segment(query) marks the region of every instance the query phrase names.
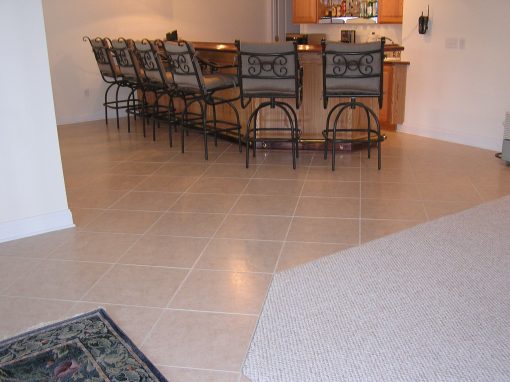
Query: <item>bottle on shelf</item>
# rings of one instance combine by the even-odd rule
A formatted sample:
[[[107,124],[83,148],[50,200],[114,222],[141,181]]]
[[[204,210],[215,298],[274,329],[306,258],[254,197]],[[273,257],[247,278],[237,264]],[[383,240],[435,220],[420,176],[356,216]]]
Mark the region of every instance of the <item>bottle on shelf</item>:
[[[342,0],[340,4],[340,12],[339,16],[341,17],[345,17],[346,15],[346,0]]]

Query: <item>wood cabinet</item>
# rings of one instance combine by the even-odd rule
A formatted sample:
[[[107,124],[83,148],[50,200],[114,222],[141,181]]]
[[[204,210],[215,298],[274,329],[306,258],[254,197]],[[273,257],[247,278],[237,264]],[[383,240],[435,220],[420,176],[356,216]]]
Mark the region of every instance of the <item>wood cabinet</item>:
[[[320,0],[293,0],[292,20],[294,24],[313,23],[318,23],[318,8]]]
[[[403,0],[378,0],[378,23],[385,24],[402,24],[403,16]]]
[[[407,64],[395,62],[396,63],[387,63],[384,65],[383,76],[383,105],[379,112],[379,118],[382,128],[389,130],[396,130],[396,125],[404,123],[405,111],[406,81],[407,73]]]
[[[294,24],[317,23],[323,12],[319,11],[324,8],[324,0],[293,0],[293,15],[292,20]],[[378,23],[385,24],[402,24],[403,14],[403,0],[378,0]]]

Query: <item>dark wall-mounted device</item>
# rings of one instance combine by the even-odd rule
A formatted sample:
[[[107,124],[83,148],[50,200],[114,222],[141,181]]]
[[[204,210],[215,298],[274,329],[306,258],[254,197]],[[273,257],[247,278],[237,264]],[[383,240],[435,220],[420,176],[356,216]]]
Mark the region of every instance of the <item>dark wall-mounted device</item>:
[[[178,41],[178,35],[177,30],[174,30],[174,31],[166,33],[166,40],[169,41]]]
[[[424,34],[426,33],[428,29],[429,15],[429,5],[427,11],[427,16],[423,16],[423,11],[421,15],[419,18],[419,34]]]

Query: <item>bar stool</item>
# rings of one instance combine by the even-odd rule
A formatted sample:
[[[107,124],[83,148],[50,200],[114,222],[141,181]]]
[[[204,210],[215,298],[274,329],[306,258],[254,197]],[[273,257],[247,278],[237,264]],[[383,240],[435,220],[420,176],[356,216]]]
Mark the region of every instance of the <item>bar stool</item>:
[[[290,141],[292,146],[292,154],[293,168],[296,169],[296,159],[299,155],[298,144],[300,133],[296,112],[290,104],[281,99],[294,99],[296,108],[299,109],[302,98],[302,71],[300,67],[296,44],[292,42],[278,43],[242,43],[236,40],[238,69],[238,73],[242,107],[246,108],[252,99],[267,99],[254,108],[248,119],[245,138],[246,142],[246,167],[249,168],[249,147],[252,142],[254,158],[256,155],[257,133],[261,131],[289,131],[290,138],[268,138],[268,140]],[[266,107],[273,109],[277,108],[282,111],[289,123],[288,127],[259,127],[259,113]]]
[[[205,159],[208,160],[208,135],[214,135],[216,145],[218,133],[235,132],[240,152],[242,151],[241,130],[240,120],[238,111],[233,102],[239,99],[238,95],[231,97],[222,97],[217,95],[218,91],[237,88],[237,76],[225,73],[218,73],[204,74],[193,45],[186,41],[173,42],[165,41],[164,46],[167,62],[179,95],[183,99],[185,104],[181,119],[183,127],[182,132],[182,152],[184,152],[184,138],[186,129],[190,127],[197,127],[202,129],[204,137],[204,145]],[[234,121],[217,119],[216,107],[220,105],[226,105],[233,113]],[[192,105],[198,105],[199,110],[198,117],[190,109]],[[212,110],[212,116],[208,116],[209,106]]]
[[[378,99],[379,107],[383,105],[383,80],[384,38],[379,42],[360,44],[337,43],[322,41],[323,93],[324,110],[327,108],[329,98],[350,97],[349,101],[336,103],[328,113],[326,127],[322,132],[324,139],[324,158],[327,159],[329,141],[332,143],[332,170],[335,170],[336,143],[367,143],[368,158],[370,158],[371,143],[376,142],[378,153],[378,169],[381,169],[381,143],[384,139],[380,131],[380,125],[378,117],[372,109],[356,99],[361,98],[374,97]],[[357,108],[361,108],[366,116],[367,122],[367,128],[357,127],[349,128],[341,126],[341,117],[343,113],[350,109],[354,111]],[[366,138],[339,138],[338,133],[351,133],[353,132],[363,132],[367,134]],[[371,126],[372,119],[375,123],[375,129]]]

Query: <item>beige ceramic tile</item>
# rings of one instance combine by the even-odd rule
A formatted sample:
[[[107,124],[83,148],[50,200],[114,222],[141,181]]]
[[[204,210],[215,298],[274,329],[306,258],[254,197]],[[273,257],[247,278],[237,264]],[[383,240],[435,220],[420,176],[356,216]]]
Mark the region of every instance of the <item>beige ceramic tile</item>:
[[[278,272],[287,269],[327,256],[350,247],[346,245],[334,244],[311,243],[287,242],[284,246],[278,265]]]
[[[232,178],[200,178],[187,192],[194,193],[202,193],[206,194],[210,193],[215,194],[240,194],[245,188],[248,183],[248,179]]]
[[[105,211],[100,209],[76,208],[72,208],[71,213],[72,213],[73,221],[75,225],[77,230],[81,230],[92,221]]]
[[[238,272],[273,272],[282,244],[281,242],[273,241],[239,240],[237,239],[214,239],[209,244],[195,268],[237,271]]]
[[[360,198],[360,182],[346,182],[324,181],[309,181],[307,180],[304,185],[303,190],[301,196],[339,197]]]
[[[308,197],[300,197],[298,205],[294,216],[311,217],[325,217],[348,218],[358,218],[360,213],[360,199],[342,198],[330,198]]]
[[[4,292],[6,289],[25,273],[30,271],[36,267],[40,264],[41,260],[25,258],[13,256],[0,256],[0,293]]]
[[[52,251],[53,251],[61,245],[72,236],[75,230],[71,229],[69,229],[33,236],[26,238],[0,243],[0,256],[7,255],[12,255],[18,257],[45,258],[49,256]]]
[[[171,212],[164,215],[152,228],[149,233],[153,235],[187,236],[194,237],[211,237],[216,231],[226,215],[220,214],[188,213],[175,213]]]
[[[284,240],[291,218],[289,217],[263,216],[247,215],[229,215],[216,235],[219,238],[234,238],[243,239],[266,240]]]
[[[243,152],[239,153],[238,150],[231,151],[227,151],[221,154],[215,161],[215,163],[234,164],[243,165],[245,164],[246,156],[243,147]],[[264,163],[265,157],[261,156],[257,156],[256,158],[250,157],[250,164],[259,164]]]
[[[230,213],[237,214],[271,215],[289,216],[293,215],[298,199],[296,196],[282,196],[274,195],[270,196],[262,195],[243,195],[236,204]]]
[[[171,211],[178,212],[191,212],[214,213],[227,213],[233,206],[237,199],[237,195],[223,194],[193,194],[187,193],[179,199],[177,203],[171,208]]]
[[[421,200],[421,195],[417,186],[413,183],[382,183],[384,182],[373,183],[361,182],[361,192],[362,198],[385,199],[394,199],[417,200]]]
[[[378,220],[362,219],[361,222],[361,241],[362,243],[374,240],[391,234],[409,228],[413,227],[421,223],[421,221],[407,220]]]
[[[265,159],[264,164],[275,165],[292,165],[292,155],[290,150],[271,150]],[[311,163],[313,156],[313,152],[308,152],[301,150],[299,153],[299,158],[297,158],[297,166],[307,166]],[[250,160],[253,158],[251,156]]]
[[[497,199],[505,196],[510,195],[510,185],[501,184],[496,185],[477,185],[475,186],[479,192],[483,200],[487,201]]]
[[[160,218],[161,213],[157,212],[109,210],[106,211],[91,222],[86,228],[87,231],[118,233],[142,234]]]
[[[165,162],[169,160],[177,155],[176,153],[169,152],[166,148],[162,150],[157,149],[145,148],[146,149],[141,149],[133,154],[129,159],[129,161],[153,162]]]
[[[165,211],[175,204],[177,200],[181,195],[181,193],[151,192],[131,191],[110,207],[111,209],[130,210],[157,211]]]
[[[452,202],[436,201],[425,201],[424,204],[428,218],[431,219],[435,219],[447,215],[455,213],[474,207],[478,202],[472,202],[456,201]]]
[[[400,168],[399,169],[385,168],[384,164],[380,171],[376,168],[362,168],[361,175],[361,180],[365,182],[375,183],[379,182],[383,182],[387,183],[389,182],[406,183],[414,183],[415,181],[414,175],[412,170],[408,169]]]
[[[137,346],[141,346],[144,338],[147,335],[162,313],[162,309],[154,308],[126,306],[114,305],[102,303],[97,303],[77,302],[67,314],[70,317],[80,314],[90,312],[102,307],[113,320],[128,336]]]
[[[261,165],[258,170],[254,176],[254,178],[279,179],[286,179],[290,180],[295,179],[305,179],[309,167],[302,166],[298,167],[294,170],[291,162],[287,165]],[[254,166],[250,166],[251,169]]]
[[[53,252],[51,253],[50,258],[56,259],[82,261],[115,262],[139,239],[139,235],[101,233],[83,232],[76,232],[71,238]]]
[[[99,190],[81,189],[79,190],[69,190],[67,194],[69,206],[71,209],[76,208],[96,208],[103,209],[107,208],[126,194],[126,191],[116,190]]]
[[[358,244],[359,240],[359,224],[358,219],[315,218],[309,218],[295,217],[292,222],[287,240],[292,241],[317,242],[347,244]]]
[[[169,163],[165,164],[156,171],[156,175],[169,176],[186,176],[197,177],[203,175],[208,168],[210,164],[205,164],[203,160],[201,160],[200,163]]]
[[[261,195],[298,196],[303,188],[303,180],[287,180],[265,179],[251,179],[248,186],[245,190],[243,194]]]
[[[16,335],[42,325],[58,321],[67,318],[67,313],[71,308],[73,304],[72,302],[23,298],[13,297],[0,297],[0,340]]]
[[[455,201],[478,202],[482,201],[480,195],[470,181],[450,182],[444,182],[438,183],[425,183],[419,184],[419,191],[423,200],[436,201]]]
[[[171,308],[232,313],[258,314],[260,310],[268,289],[271,278],[270,274],[241,273],[221,271],[194,270],[185,281],[175,297],[169,305]]]
[[[256,316],[222,314],[181,311],[167,311],[158,323],[142,348],[144,352],[154,363],[164,365],[239,372],[257,320]]]
[[[367,219],[377,219],[416,220],[423,221],[427,219],[422,201],[395,200],[389,199],[362,199],[361,206],[361,217]]]
[[[187,270],[167,268],[141,266],[123,265],[119,264],[113,267],[89,292],[84,298],[85,301],[155,307],[165,307],[187,274]]]
[[[343,152],[336,154],[336,167],[360,167],[360,157],[359,152]],[[327,167],[331,170],[331,151],[329,152],[326,161],[323,155],[323,150],[319,151],[316,151],[312,162],[311,163],[312,166],[322,166]]]
[[[75,262],[56,260],[47,260],[42,262],[35,268],[24,273],[6,290],[6,294],[13,296],[19,296],[76,300],[85,294],[93,285],[107,270],[109,266],[104,264],[96,263]]]
[[[257,165],[252,165],[247,169],[244,164],[212,164],[210,168],[206,172],[204,176],[207,178],[211,177],[234,178],[249,178],[253,176],[257,169]]]
[[[169,367],[156,365],[161,372],[169,381],[176,382],[238,382],[239,374],[234,372],[215,371],[207,370],[201,370],[182,368]]]
[[[187,190],[197,179],[196,177],[174,177],[153,175],[149,177],[136,187],[136,190],[141,191],[173,192],[183,192]]]
[[[161,163],[144,162],[132,161],[127,162],[123,162],[111,169],[111,173],[115,174],[138,175],[150,175],[154,173],[157,169],[161,167]]]
[[[144,235],[119,261],[120,263],[129,264],[160,266],[168,267],[191,268],[202,252],[209,239],[205,239],[182,237],[158,236]]]
[[[192,145],[193,147],[187,145],[185,153],[180,152],[170,160],[170,162],[187,163],[199,163],[201,164],[206,163],[204,154],[205,155],[203,143],[201,140],[197,145]],[[209,151],[209,157],[208,162],[212,164],[219,155],[219,152],[214,152],[218,150],[213,149],[214,145],[211,140],[208,145]]]
[[[337,167],[335,171],[332,171],[330,167],[318,166],[315,167],[311,166],[309,174],[308,172],[307,180],[334,181],[360,181],[360,168],[342,167]]]
[[[97,177],[87,185],[84,188],[91,190],[130,190],[134,188],[144,180],[148,177],[147,176],[135,175],[123,175],[107,174],[97,175]]]

